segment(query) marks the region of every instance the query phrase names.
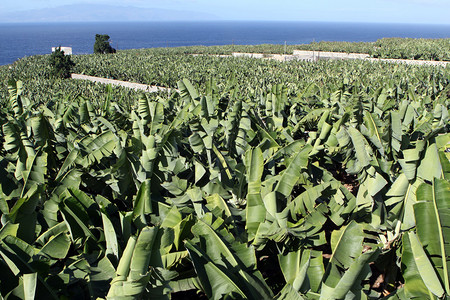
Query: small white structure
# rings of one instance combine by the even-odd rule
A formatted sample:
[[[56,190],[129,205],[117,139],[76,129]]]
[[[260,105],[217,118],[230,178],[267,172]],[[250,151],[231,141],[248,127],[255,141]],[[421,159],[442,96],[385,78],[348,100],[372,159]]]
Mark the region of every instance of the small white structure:
[[[265,56],[265,54],[259,53],[247,53],[233,52],[232,55],[234,57],[242,57],[259,58],[264,58]]]
[[[366,59],[370,57],[370,54],[350,53],[333,52],[317,51],[310,51],[298,50],[294,50],[292,55],[296,56],[299,60],[306,60],[315,61],[321,59],[326,59],[324,60],[331,59],[343,60],[346,59]]]
[[[64,52],[65,55],[72,55],[72,47],[52,47],[52,52],[55,52],[57,48],[61,48],[59,49]]]

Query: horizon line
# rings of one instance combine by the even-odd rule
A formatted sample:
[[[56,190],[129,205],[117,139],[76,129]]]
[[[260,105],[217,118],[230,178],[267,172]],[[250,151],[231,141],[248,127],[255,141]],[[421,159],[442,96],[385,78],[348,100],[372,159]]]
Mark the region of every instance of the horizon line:
[[[0,24],[5,25],[30,24],[74,24],[87,23],[91,24],[110,23],[199,23],[218,22],[216,23],[225,22],[246,22],[250,23],[254,22],[279,23],[324,23],[337,24],[335,23],[344,24],[374,24],[397,25],[426,25],[449,26],[450,28],[450,23],[430,23],[420,22],[416,23],[406,22],[387,22],[365,21],[332,21],[310,20],[254,20],[238,19],[222,20],[212,19],[210,20],[150,20],[146,21],[142,20],[127,20],[123,21],[119,20],[93,21],[53,21],[49,20],[43,21],[33,21],[29,22],[25,21],[12,21],[4,22],[0,20]]]

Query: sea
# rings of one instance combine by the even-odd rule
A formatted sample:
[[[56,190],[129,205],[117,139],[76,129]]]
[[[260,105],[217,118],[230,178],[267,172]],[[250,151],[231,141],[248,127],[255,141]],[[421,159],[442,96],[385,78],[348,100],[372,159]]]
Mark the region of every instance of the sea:
[[[274,44],[303,44],[315,41],[329,41],[370,42],[385,37],[434,38],[450,38],[450,25],[396,24],[362,23],[301,22],[213,21],[207,22],[178,22],[100,23],[38,23],[0,24],[0,65],[10,64],[21,57],[51,53],[51,48],[59,46],[72,47],[74,54],[92,54],[96,34],[106,34],[110,36],[113,47],[120,50],[159,47],[170,47],[200,45],[225,45],[234,44],[238,45]]]

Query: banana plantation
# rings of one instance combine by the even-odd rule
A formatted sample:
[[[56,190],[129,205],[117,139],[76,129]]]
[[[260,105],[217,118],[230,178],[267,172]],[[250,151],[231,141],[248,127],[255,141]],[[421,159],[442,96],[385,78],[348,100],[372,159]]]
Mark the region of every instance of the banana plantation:
[[[279,62],[241,58],[195,57],[164,49],[122,51],[110,56],[74,56],[75,67],[82,73],[178,88],[178,92],[145,94],[114,87],[49,78],[44,56],[26,58],[11,65],[0,67],[0,194],[0,299],[394,299],[444,299],[450,296],[450,72],[449,68],[345,61],[301,62]]]

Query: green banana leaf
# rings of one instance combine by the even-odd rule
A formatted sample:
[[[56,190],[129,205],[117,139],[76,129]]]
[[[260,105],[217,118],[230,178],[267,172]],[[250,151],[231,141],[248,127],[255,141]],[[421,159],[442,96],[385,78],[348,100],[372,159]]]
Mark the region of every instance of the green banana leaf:
[[[426,287],[435,295],[439,298],[443,296],[445,292],[433,267],[416,234],[412,231],[408,233],[411,246],[411,250],[419,273]]]
[[[233,237],[223,226],[223,220],[219,219],[213,221],[212,216],[209,212],[203,219],[198,221],[192,228],[194,235],[199,238],[199,242],[188,241],[184,244],[190,255],[200,282],[205,293],[212,299],[220,299],[226,295],[234,295],[240,298],[255,299],[271,299],[272,293],[262,277],[261,273],[256,268],[256,259],[253,247],[236,242]]]
[[[279,254],[278,258],[283,275],[287,284],[290,285],[293,290],[298,292],[301,288],[307,279],[307,272],[310,265],[311,259],[311,251],[300,249],[294,252],[289,252],[285,254]]]
[[[364,231],[364,226],[353,221],[349,225],[339,231],[333,232],[331,243],[333,252],[326,270],[321,288],[320,299],[342,299],[352,294],[356,295],[361,292],[362,287],[359,283],[366,278],[370,273],[369,263],[375,260],[381,250],[375,245],[367,244],[363,241],[369,236]]]
[[[154,242],[159,230],[157,227],[144,227],[137,238],[130,238],[118,265],[116,273],[116,277],[112,280],[110,289],[107,296],[108,299],[122,299],[126,298],[131,299],[140,299],[144,292],[150,279],[150,271],[149,267],[152,251],[157,251],[157,246],[154,248]]]
[[[275,191],[280,193],[286,197],[290,196],[293,189],[295,185],[299,179],[301,174],[301,171],[307,167],[308,163],[308,159],[309,155],[312,150],[312,147],[308,145],[303,149],[294,155],[293,159],[281,175],[281,177],[276,187],[275,186]]]
[[[401,258],[402,268],[402,274],[405,280],[404,285],[404,293],[407,299],[424,299],[429,296],[429,291],[421,277],[416,262],[413,252],[409,234],[403,234],[402,241],[402,254]]]
[[[261,195],[261,180],[264,169],[264,162],[261,148],[257,147],[246,152],[245,163],[247,170],[248,189],[247,196],[246,219],[246,228],[249,235],[249,240],[253,239],[256,233],[260,223],[263,223],[266,217],[266,210]]]
[[[414,205],[414,214],[416,222],[417,235],[432,264],[447,295],[450,295],[450,241],[448,240],[450,235],[450,182],[440,179],[433,179],[432,185],[426,184],[422,184],[417,191],[417,199],[419,202]],[[442,296],[443,291],[429,288],[437,296]],[[421,272],[422,278],[432,276],[427,274],[426,275]],[[411,238],[411,244],[413,243]]]

